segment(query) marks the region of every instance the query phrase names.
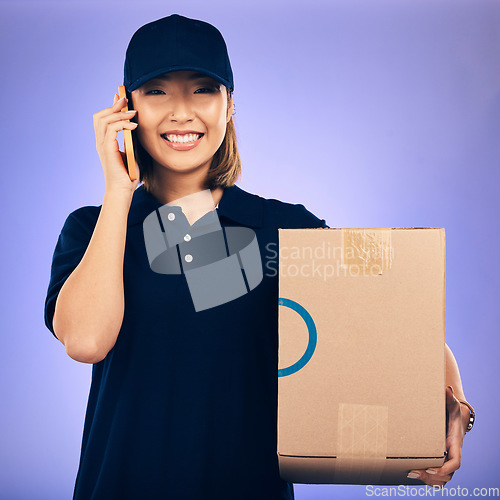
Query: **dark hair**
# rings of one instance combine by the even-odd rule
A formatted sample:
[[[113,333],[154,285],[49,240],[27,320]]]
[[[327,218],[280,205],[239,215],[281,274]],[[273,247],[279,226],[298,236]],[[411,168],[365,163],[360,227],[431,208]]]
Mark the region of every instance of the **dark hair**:
[[[205,182],[204,189],[214,189],[218,187],[228,187],[234,185],[236,181],[241,175],[241,161],[237,146],[237,140],[235,126],[233,116],[227,124],[225,136],[221,145],[214,155]],[[136,134],[136,130],[132,130],[132,135],[135,157],[137,163],[140,171],[140,181],[143,182],[146,190],[150,190],[153,180],[153,169],[152,158],[146,151],[138,139]],[[130,105],[130,109],[133,109],[132,97],[131,93],[127,92],[127,98]],[[226,86],[228,101],[232,95],[232,91]],[[130,121],[137,121],[136,116]]]

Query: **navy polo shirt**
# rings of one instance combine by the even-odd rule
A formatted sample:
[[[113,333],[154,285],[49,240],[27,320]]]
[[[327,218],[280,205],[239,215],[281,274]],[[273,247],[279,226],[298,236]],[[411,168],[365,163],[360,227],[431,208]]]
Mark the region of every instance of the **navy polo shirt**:
[[[257,286],[238,298],[203,311],[195,311],[185,274],[160,274],[151,269],[146,252],[143,228],[144,218],[163,205],[140,185],[135,191],[128,216],[124,263],[125,313],[117,341],[104,360],[93,365],[92,378],[84,427],[80,463],[75,484],[74,499],[138,500],[147,499],[287,500],[293,498],[293,486],[280,479],[277,455],[278,279],[278,228],[319,228],[328,226],[300,204],[290,204],[252,194],[235,185],[225,188],[216,212],[222,227],[249,227],[256,233],[263,267],[263,279]],[[87,206],[76,210],[67,217],[55,247],[45,307],[45,325],[54,333],[52,324],[56,298],[63,284],[82,258],[92,235],[101,207]]]

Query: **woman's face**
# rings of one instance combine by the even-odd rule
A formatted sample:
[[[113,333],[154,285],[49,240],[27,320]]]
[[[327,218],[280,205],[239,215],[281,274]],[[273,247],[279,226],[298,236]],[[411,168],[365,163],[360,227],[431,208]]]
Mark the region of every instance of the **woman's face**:
[[[172,171],[183,172],[198,170],[208,170],[213,156],[223,141],[227,125],[232,115],[232,99],[228,102],[226,87],[210,77],[193,71],[177,71],[168,73],[147,82],[132,93],[133,108],[137,110],[136,119],[139,125],[136,130],[137,136],[142,145],[152,158],[155,176],[162,173],[159,169],[166,168]],[[192,134],[203,134],[199,140],[197,136],[186,144],[175,143],[181,139]],[[177,138],[170,135],[177,131]],[[190,134],[180,134],[188,130]]]

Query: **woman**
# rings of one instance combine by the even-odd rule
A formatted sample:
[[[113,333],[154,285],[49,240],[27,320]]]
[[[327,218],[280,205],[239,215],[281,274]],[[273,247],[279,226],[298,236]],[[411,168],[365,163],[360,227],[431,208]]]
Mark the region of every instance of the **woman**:
[[[204,22],[173,15],[141,27],[130,40],[125,63],[125,82],[131,112],[122,112],[126,102],[115,95],[113,106],[94,114],[96,143],[107,186],[101,207],[82,207],[68,215],[55,250],[45,308],[46,325],[64,345],[69,356],[80,362],[94,363],[74,499],[136,499],[141,498],[293,499],[293,486],[280,479],[276,451],[277,371],[277,272],[266,273],[251,287],[251,274],[245,275],[246,290],[210,307],[197,308],[187,275],[206,254],[194,245],[200,238],[219,237],[231,228],[250,228],[256,236],[264,269],[270,269],[268,249],[277,249],[278,228],[316,228],[329,226],[303,207],[253,195],[235,185],[241,169],[233,120],[233,77],[224,40],[216,28]],[[448,391],[448,460],[440,470],[418,472],[426,484],[444,484],[458,467],[468,410]],[[174,259],[184,272],[154,272],[149,253],[153,245],[146,237],[146,219],[151,215],[167,241],[177,227],[185,232]],[[117,140],[118,131],[132,129],[142,185],[130,180]],[[458,398],[464,399],[459,373],[451,351],[447,350],[447,380]],[[217,297],[228,283],[216,278],[209,288]],[[167,206],[166,219],[156,215]]]

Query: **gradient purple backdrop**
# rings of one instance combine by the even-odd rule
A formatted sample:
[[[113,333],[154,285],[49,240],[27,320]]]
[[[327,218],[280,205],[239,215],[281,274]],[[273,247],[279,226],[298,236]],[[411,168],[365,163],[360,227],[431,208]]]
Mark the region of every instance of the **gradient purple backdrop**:
[[[445,227],[447,248],[447,341],[459,362],[466,396],[478,412],[476,427],[465,439],[462,466],[447,487],[498,487],[499,438],[495,422],[500,409],[496,385],[499,380],[499,283],[497,209],[500,145],[500,2],[493,0],[364,0],[254,1],[250,4],[223,1],[178,3],[150,1],[15,1],[0,1],[0,48],[3,168],[9,183],[2,199],[2,340],[0,437],[0,497],[11,500],[70,499],[77,469],[92,366],[73,362],[43,324],[43,309],[53,250],[66,215],[82,205],[101,205],[105,184],[95,146],[92,114],[110,105],[122,80],[125,49],[133,32],[143,24],[174,13],[205,20],[218,27],[226,39],[235,79],[236,125],[244,173],[238,184],[248,191],[294,203],[301,203],[332,227]],[[366,498],[364,486],[295,485],[296,499]]]

